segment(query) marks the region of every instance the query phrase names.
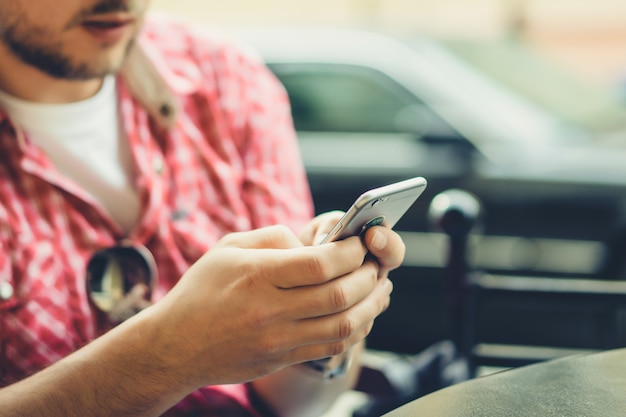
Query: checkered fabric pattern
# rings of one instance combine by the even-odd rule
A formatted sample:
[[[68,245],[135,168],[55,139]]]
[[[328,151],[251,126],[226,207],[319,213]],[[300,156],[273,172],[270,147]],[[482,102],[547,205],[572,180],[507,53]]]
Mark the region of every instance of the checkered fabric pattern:
[[[142,201],[140,222],[127,237],[87,193],[57,171],[42,151],[0,110],[0,284],[5,289],[0,296],[0,380],[4,385],[20,379],[66,356],[97,336],[98,331],[86,292],[85,268],[92,254],[125,238],[148,247],[156,258],[159,270],[158,287],[154,296],[157,301],[172,287],[187,268],[225,233],[284,223],[297,232],[314,214],[284,89],[257,58],[225,39],[197,34],[177,23],[148,19],[139,42],[143,51],[152,60],[177,101],[180,112],[170,129],[159,127],[123,77],[117,77],[121,116],[135,163],[135,184]],[[208,388],[191,396],[169,414],[206,416],[254,414],[245,385]]]

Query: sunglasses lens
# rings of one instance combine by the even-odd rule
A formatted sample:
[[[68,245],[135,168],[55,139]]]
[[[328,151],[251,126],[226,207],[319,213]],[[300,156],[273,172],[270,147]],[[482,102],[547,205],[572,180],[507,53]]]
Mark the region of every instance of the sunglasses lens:
[[[90,284],[90,295],[95,305],[101,310],[105,312],[111,312],[117,302],[121,301],[125,295],[123,277],[119,262],[115,259],[111,259],[103,265],[99,266],[98,273],[91,275]]]
[[[148,305],[155,283],[156,269],[153,257],[146,248],[132,245],[121,245],[99,251],[92,257],[87,266],[87,285],[90,297],[96,308],[107,315],[110,322],[118,323],[128,318]]]

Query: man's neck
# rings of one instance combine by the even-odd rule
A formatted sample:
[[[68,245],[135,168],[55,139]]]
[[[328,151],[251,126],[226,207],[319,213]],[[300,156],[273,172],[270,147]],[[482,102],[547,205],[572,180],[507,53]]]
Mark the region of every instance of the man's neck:
[[[12,54],[0,43],[0,80],[0,89],[15,97],[29,101],[43,103],[69,103],[84,100],[94,95],[102,85],[102,79],[80,80],[67,80],[54,78],[35,68],[22,62]]]

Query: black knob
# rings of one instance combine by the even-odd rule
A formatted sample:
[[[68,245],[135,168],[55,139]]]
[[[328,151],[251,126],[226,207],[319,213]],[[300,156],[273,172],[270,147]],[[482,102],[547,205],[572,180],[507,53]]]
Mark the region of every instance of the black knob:
[[[432,201],[429,208],[428,215],[429,220],[435,228],[442,231],[451,237],[458,237],[467,235],[479,224],[482,213],[482,209],[480,201],[472,194],[466,191],[458,189],[449,189],[435,196]]]

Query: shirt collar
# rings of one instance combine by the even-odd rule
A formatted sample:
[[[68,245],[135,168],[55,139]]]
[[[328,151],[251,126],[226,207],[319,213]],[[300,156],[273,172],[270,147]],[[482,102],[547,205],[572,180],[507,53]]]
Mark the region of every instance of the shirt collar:
[[[189,95],[198,91],[202,84],[202,76],[198,68],[193,65],[188,65],[174,72],[167,63],[167,58],[152,44],[140,37],[132,48],[120,73],[126,84],[132,96],[136,98],[145,108],[158,124],[165,128],[171,128],[175,123],[179,110],[179,103],[175,100],[176,95]],[[0,126],[4,123],[12,124],[9,115],[4,109],[0,108]]]
[[[162,127],[171,128],[174,124],[179,110],[179,106],[174,95],[189,95],[199,90],[201,83],[201,74],[197,67],[190,65],[175,73],[166,62],[166,58],[152,45],[139,40],[131,50],[121,71],[121,75],[126,83],[132,96],[136,98]]]

